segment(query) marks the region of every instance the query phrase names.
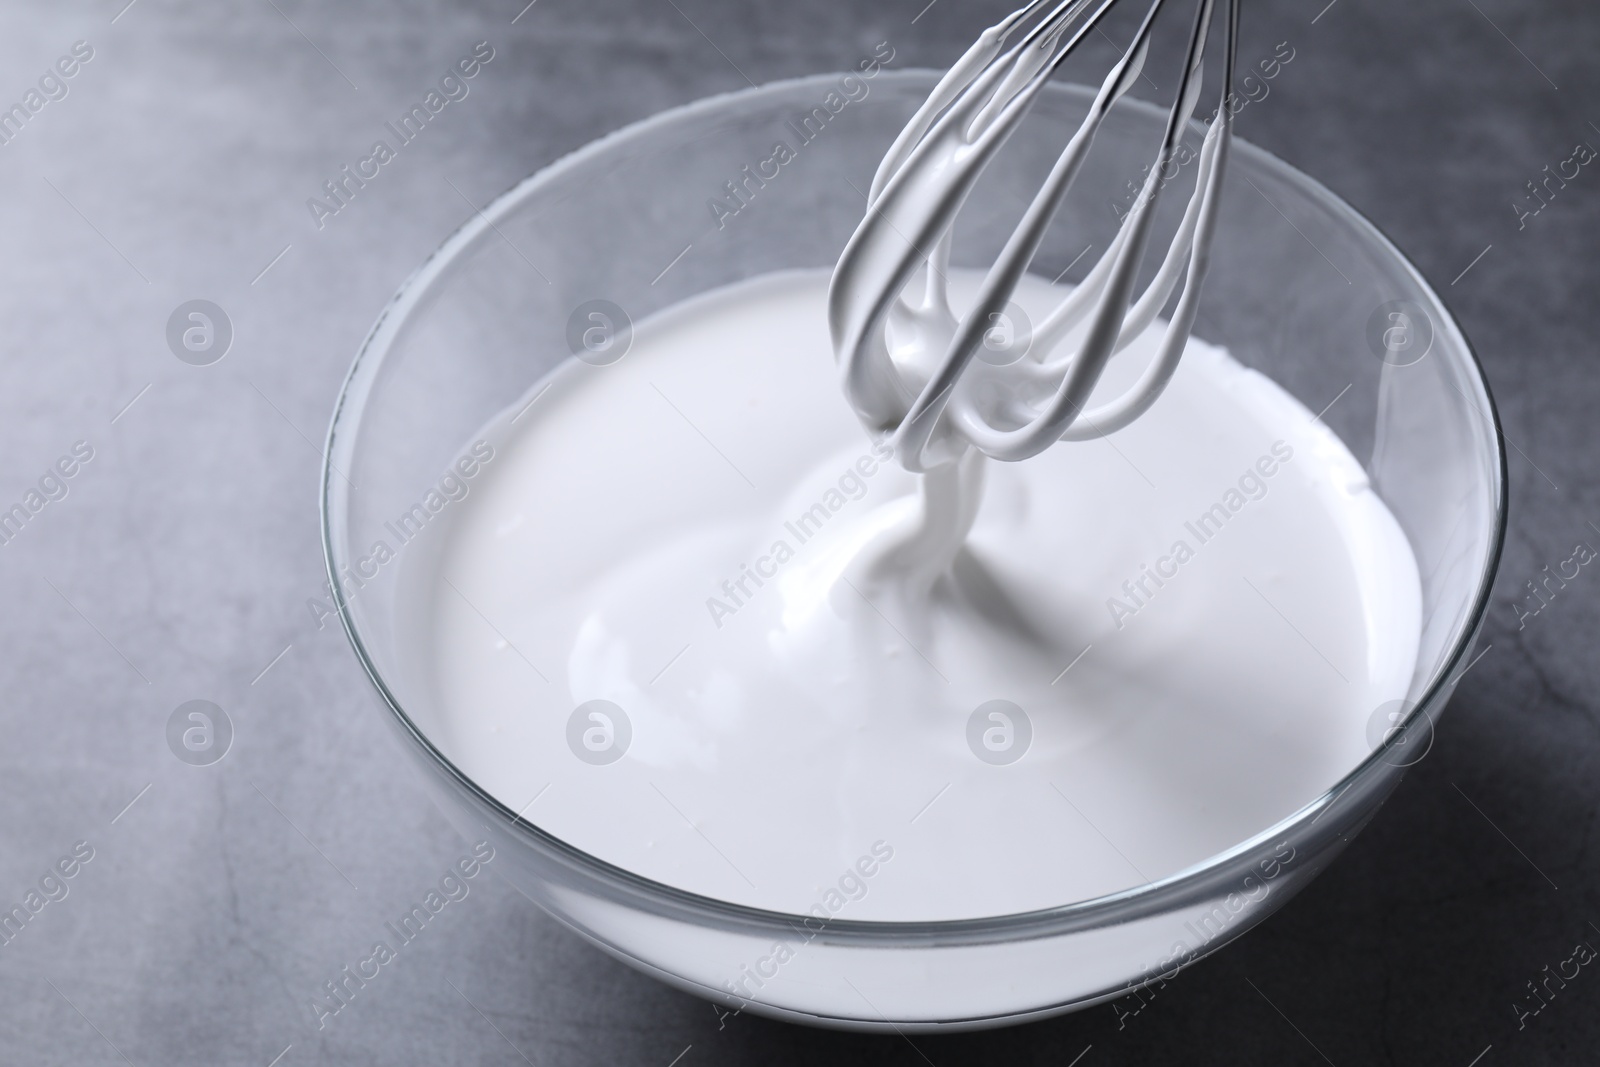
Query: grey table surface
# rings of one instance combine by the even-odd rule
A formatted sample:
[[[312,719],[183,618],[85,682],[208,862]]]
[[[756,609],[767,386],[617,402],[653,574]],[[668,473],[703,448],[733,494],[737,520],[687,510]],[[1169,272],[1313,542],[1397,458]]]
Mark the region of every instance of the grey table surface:
[[[0,1064],[614,1063],[837,1062],[1500,1064],[1595,1062],[1600,1037],[1600,973],[1584,967],[1539,1013],[1519,1020],[1514,1004],[1581,940],[1600,946],[1600,852],[1592,848],[1600,754],[1599,579],[1586,572],[1521,629],[1515,604],[1536,572],[1600,540],[1600,378],[1593,371],[1600,316],[1600,173],[1586,167],[1536,216],[1518,219],[1526,183],[1600,136],[1600,7],[1559,0],[1248,0],[1244,55],[1288,40],[1297,54],[1240,131],[1321,179],[1389,232],[1449,298],[1481,352],[1510,436],[1513,519],[1481,659],[1454,700],[1432,751],[1343,858],[1279,915],[1169,986],[1134,1018],[1104,1008],[1012,1030],[942,1037],[855,1036],[728,1018],[601,955],[493,877],[475,880],[470,895],[321,1031],[308,1005],[320,984],[370,941],[381,914],[432,885],[466,847],[431,805],[376,712],[343,634],[307,610],[323,578],[316,505],[320,442],[341,379],[367,327],[400,281],[471,209],[523,176],[600,134],[666,107],[755,82],[846,67],[887,39],[900,66],[944,66],[1000,8],[954,0],[782,4],[727,0],[405,2],[15,0],[0,11],[0,105],[20,101],[81,40],[93,52],[0,150],[0,510],[21,501],[77,442],[94,454],[0,552],[0,902],[19,903],[73,847],[93,854],[0,952]],[[496,50],[468,97],[320,232],[304,202],[390,118],[480,40]],[[227,357],[207,367],[180,362],[165,340],[169,314],[196,297],[224,307],[235,334]],[[189,767],[168,750],[168,716],[194,698],[225,708],[236,737],[221,763]]]

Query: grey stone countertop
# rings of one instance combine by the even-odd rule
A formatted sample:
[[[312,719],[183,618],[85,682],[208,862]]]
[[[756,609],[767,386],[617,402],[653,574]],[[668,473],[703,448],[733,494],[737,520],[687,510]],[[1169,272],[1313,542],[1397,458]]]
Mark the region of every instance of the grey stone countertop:
[[[744,0],[523,0],[13,1],[0,12],[0,108],[22,103],[29,117],[0,144],[0,509],[45,483],[52,497],[0,551],[0,900],[19,903],[60,860],[75,874],[0,951],[0,1064],[390,1064],[1031,1063],[1093,1067],[1115,1063],[1560,1064],[1600,1057],[1600,971],[1586,966],[1532,1016],[1515,1007],[1580,940],[1600,946],[1600,849],[1591,848],[1600,804],[1600,577],[1585,572],[1520,630],[1516,603],[1538,571],[1599,540],[1600,171],[1587,166],[1535,215],[1518,218],[1527,183],[1600,135],[1600,8],[1570,0],[1246,0],[1244,56],[1288,40],[1297,55],[1239,131],[1318,178],[1377,222],[1445,293],[1483,357],[1510,439],[1512,523],[1480,660],[1454,699],[1432,751],[1344,856],[1288,907],[1125,1018],[1107,1007],[1011,1030],[939,1037],[853,1036],[718,1014],[601,954],[490,875],[320,1032],[309,997],[371,934],[376,914],[429,887],[468,848],[433,807],[382,721],[343,634],[307,610],[323,579],[316,498],[322,438],[339,384],[365,332],[396,286],[471,210],[528,173],[615,127],[714,92],[851,65],[880,41],[893,41],[897,66],[946,66],[1001,7],[961,0],[779,3]],[[479,40],[496,50],[465,101],[319,231],[305,201],[399,109]],[[198,698],[225,708],[235,736],[224,761],[200,768],[174,759],[165,730],[175,707]],[[233,335],[227,357],[203,367],[175,359],[164,332],[174,309],[197,298],[224,308]]]

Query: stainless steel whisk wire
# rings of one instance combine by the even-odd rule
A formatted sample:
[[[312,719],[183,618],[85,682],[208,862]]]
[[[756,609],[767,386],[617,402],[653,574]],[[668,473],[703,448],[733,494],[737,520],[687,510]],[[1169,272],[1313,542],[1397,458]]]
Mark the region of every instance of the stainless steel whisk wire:
[[[1088,440],[1120,430],[1149,409],[1170,380],[1192,332],[1215,225],[1233,124],[1226,97],[1235,70],[1239,0],[1226,0],[1224,74],[1218,107],[1201,144],[1195,187],[1158,270],[1136,300],[1135,282],[1149,244],[1155,208],[1203,87],[1205,51],[1217,0],[1197,0],[1182,79],[1155,160],[1114,238],[1082,280],[1035,329],[1027,356],[1003,368],[973,361],[994,318],[1005,311],[1083,165],[1106,114],[1142,74],[1157,17],[1176,0],[1153,0],[1129,48],[1105,78],[1080,124],[987,273],[972,308],[958,320],[950,309],[947,277],[954,222],[981,174],[1025,118],[1046,82],[1119,0],[1034,0],[985,31],[936,86],[888,151],[872,182],[868,211],[837,263],[829,293],[830,327],[847,396],[865,425],[890,436],[903,464],[924,471],[949,464],[973,450],[999,460],[1023,460],[1062,440]],[[1113,400],[1084,409],[1109,360],[1149,328],[1177,290],[1179,294],[1154,357],[1134,383]],[[891,353],[891,331],[923,341],[901,349],[923,353],[923,362]],[[1069,352],[1054,354],[1069,333],[1086,323],[1082,338]],[[920,298],[908,297],[920,271],[926,278]],[[1006,49],[1008,37],[1031,22],[1021,41]]]

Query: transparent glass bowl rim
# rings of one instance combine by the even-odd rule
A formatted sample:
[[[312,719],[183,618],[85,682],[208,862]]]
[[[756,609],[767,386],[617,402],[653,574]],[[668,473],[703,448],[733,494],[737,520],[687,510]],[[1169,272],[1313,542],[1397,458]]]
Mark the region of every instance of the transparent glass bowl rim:
[[[335,535],[347,505],[334,472],[334,457],[359,438],[362,414],[388,346],[412,310],[453,259],[509,213],[561,175],[660,126],[756,100],[831,86],[842,74],[835,72],[782,80],[704,98],[654,114],[590,142],[516,183],[461,225],[403,283],[373,323],[340,389],[325,442],[320,495],[320,515],[325,561],[341,624],[368,678],[402,728],[452,781],[499,816],[503,828],[613,889],[637,906],[650,902],[687,920],[782,934],[791,933],[807,916],[750,907],[682,890],[606,862],[528,823],[457,767],[410,718],[384,680],[363,642],[337,576],[348,562]],[[1093,898],[1033,911],[955,920],[902,922],[830,919],[823,937],[834,944],[902,944],[909,938],[945,944],[988,943],[1062,933],[1143,918],[1205,899],[1221,873],[1237,860],[1316,821],[1348,788],[1375,772],[1403,740],[1404,730],[1394,730],[1373,752],[1319,798],[1247,840],[1160,880]],[[1507,519],[1507,465],[1500,418],[1478,354],[1445,303],[1396,245],[1372,222],[1317,181],[1264,150],[1236,136],[1232,156],[1280,176],[1389,255],[1403,268],[1418,289],[1445,310],[1446,324],[1462,340],[1493,435],[1495,453],[1493,539],[1466,622],[1448,656],[1406,721],[1427,714],[1432,720],[1448,697],[1460,664],[1481,629],[1504,542]],[[943,71],[912,68],[879,72],[879,80],[930,91]],[[1166,108],[1126,97],[1116,106],[1142,110],[1165,121]],[[1094,89],[1073,83],[1051,83],[1048,93],[1089,96]]]

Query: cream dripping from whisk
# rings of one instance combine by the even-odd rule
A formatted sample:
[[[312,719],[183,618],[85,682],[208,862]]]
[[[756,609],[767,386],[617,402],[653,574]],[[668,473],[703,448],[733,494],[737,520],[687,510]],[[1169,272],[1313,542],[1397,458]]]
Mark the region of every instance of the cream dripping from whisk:
[[[959,319],[951,309],[948,280],[954,220],[985,167],[1019,125],[1048,77],[1111,8],[1105,1],[1086,19],[1087,0],[1060,4],[1007,51],[1007,37],[1047,5],[1035,2],[986,31],[940,83],[891,148],[874,177],[866,216],[836,266],[829,294],[830,325],[845,391],[868,430],[887,433],[905,467],[923,473],[921,519],[869,549],[859,569],[863,580],[878,587],[891,574],[903,591],[922,591],[949,567],[976,514],[982,491],[982,456],[1024,460],[1060,440],[1092,440],[1123,428],[1155,403],[1176,369],[1195,316],[1231,134],[1231,113],[1219,105],[1201,148],[1195,188],[1158,271],[1136,301],[1133,292],[1168,165],[1198,99],[1203,54],[1213,8],[1208,0],[1197,7],[1185,74],[1164,138],[1138,200],[1085,280],[1045,314],[1020,357],[998,365],[975,358],[1011,299],[1069,190],[1109,109],[1141,74],[1160,3],[1153,6],[1130,48],[1108,76],[1080,126],[981,286],[973,306]],[[1135,383],[1115,399],[1089,406],[1108,361],[1147,331],[1182,279],[1184,284],[1157,351]],[[1226,68],[1231,79],[1238,6],[1230,3]]]

